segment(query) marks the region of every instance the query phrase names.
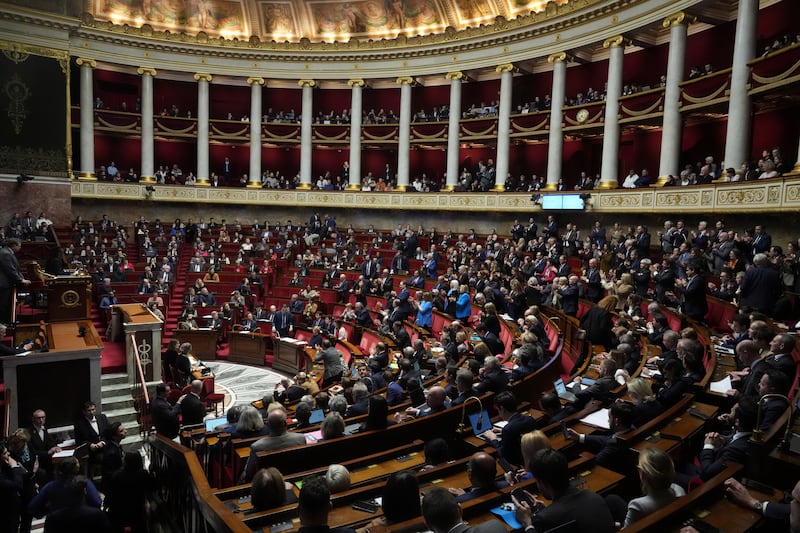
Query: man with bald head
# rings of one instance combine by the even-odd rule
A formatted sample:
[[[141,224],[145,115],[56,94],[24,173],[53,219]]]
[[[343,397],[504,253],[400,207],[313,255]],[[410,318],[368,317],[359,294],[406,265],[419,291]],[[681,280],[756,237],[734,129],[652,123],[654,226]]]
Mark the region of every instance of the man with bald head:
[[[450,492],[456,495],[458,503],[462,503],[494,492],[509,485],[504,481],[497,481],[497,465],[494,457],[484,452],[476,452],[470,459],[467,466],[468,477],[472,485],[466,490],[451,487]]]
[[[258,440],[250,446],[250,454],[245,468],[240,481],[242,483],[249,482],[257,470],[258,462],[257,452],[272,451],[291,447],[307,443],[305,437],[301,434],[287,431],[287,415],[285,410],[281,409],[274,409],[268,415],[267,422],[270,432],[268,436]]]
[[[182,426],[202,424],[205,414],[205,409],[200,398],[203,386],[202,381],[198,380],[192,380],[190,388],[190,392],[182,396],[177,402],[180,406],[182,417]]]
[[[448,407],[449,401],[444,388],[440,386],[434,386],[429,389],[426,396],[426,403],[418,407],[410,407],[406,409],[406,414],[415,418],[426,416],[442,411]]]

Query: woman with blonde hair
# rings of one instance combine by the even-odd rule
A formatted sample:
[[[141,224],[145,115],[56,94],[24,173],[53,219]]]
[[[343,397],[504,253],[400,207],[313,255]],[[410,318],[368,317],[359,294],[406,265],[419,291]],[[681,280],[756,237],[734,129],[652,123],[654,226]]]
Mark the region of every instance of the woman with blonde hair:
[[[532,478],[532,474],[530,474],[530,464],[534,456],[539,450],[548,449],[553,449],[548,437],[542,430],[533,430],[523,435],[521,439],[520,447],[522,455],[524,468],[516,471],[505,472],[505,480],[511,485]]]
[[[643,449],[640,454],[637,468],[639,472],[641,487],[644,495],[629,502],[623,527],[627,527],[638,520],[664,507],[677,498],[685,495],[684,490],[673,482],[675,475],[675,470],[673,462],[669,455],[654,447]]]
[[[661,414],[665,409],[656,398],[653,392],[649,381],[641,377],[636,377],[628,382],[627,387],[628,393],[634,406],[634,418],[632,423],[635,427],[639,427]]]

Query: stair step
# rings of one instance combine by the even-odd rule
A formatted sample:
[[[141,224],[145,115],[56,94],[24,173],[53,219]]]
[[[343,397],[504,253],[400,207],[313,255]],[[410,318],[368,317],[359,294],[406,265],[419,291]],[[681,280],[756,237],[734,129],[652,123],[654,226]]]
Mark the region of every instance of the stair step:
[[[134,408],[134,402],[133,398],[130,394],[126,396],[118,396],[108,397],[104,395],[102,399],[102,408],[103,412],[114,411],[130,408]]]
[[[124,408],[107,410],[102,412],[109,418],[109,422],[122,422],[124,423],[133,421],[135,423],[137,420],[137,412],[135,408],[131,407],[126,407]]]
[[[110,373],[108,374],[103,374],[101,377],[101,388],[105,389],[107,387],[111,387],[116,385],[125,384],[127,387],[128,381],[128,377],[126,373]]]

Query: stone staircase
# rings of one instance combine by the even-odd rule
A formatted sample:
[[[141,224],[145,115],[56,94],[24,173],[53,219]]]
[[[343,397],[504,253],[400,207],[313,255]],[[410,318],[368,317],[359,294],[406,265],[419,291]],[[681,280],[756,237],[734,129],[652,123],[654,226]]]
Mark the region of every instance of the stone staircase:
[[[141,438],[139,434],[139,425],[137,421],[137,414],[131,392],[131,386],[128,382],[127,373],[112,373],[101,375],[101,388],[102,400],[99,411],[106,415],[110,423],[121,422],[127,430],[128,435],[123,441],[123,445],[126,450],[136,449],[141,442]]]

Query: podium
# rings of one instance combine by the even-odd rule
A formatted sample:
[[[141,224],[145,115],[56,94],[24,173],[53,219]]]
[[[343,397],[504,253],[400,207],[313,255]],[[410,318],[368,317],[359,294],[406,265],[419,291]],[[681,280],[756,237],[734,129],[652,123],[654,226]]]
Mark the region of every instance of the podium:
[[[92,300],[91,277],[79,275],[77,276],[58,276],[45,280],[45,285],[48,295],[48,318],[50,322],[84,320],[89,320]]]
[[[230,332],[228,336],[229,344],[229,355],[228,360],[232,362],[251,364],[261,366],[265,366],[265,355],[268,348],[272,346],[272,337],[269,335],[263,335],[258,333],[242,332]]]
[[[28,423],[34,410],[43,408],[48,414],[48,427],[71,425],[84,401],[93,400],[99,405],[101,401],[101,353],[104,345],[91,321],[82,321],[49,323],[45,326],[49,348],[49,352],[33,353],[23,357],[10,356],[1,357],[5,388],[10,393],[9,428],[16,428]],[[83,336],[79,336],[79,328],[83,328]]]
[[[162,376],[161,345],[162,324],[161,320],[151,313],[144,304],[135,303],[133,304],[120,304],[113,306],[111,327],[113,339],[118,339],[120,335],[124,334],[126,350],[126,367],[129,383],[134,384],[136,380],[136,367],[133,350],[134,344],[139,353],[146,382],[160,381]]]
[[[307,356],[305,350],[307,342],[293,339],[293,338],[286,337],[275,339],[275,347],[274,349],[275,357],[272,365],[274,369],[294,374],[304,369],[310,369],[311,365],[306,363]]]
[[[187,342],[192,345],[192,353],[197,359],[212,360],[216,358],[216,349],[219,332],[208,328],[203,328],[195,330],[184,330],[178,329],[173,332],[173,336],[178,339],[181,344]]]

